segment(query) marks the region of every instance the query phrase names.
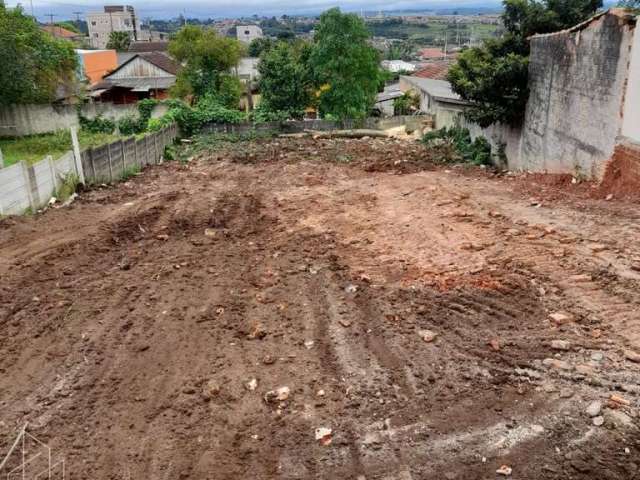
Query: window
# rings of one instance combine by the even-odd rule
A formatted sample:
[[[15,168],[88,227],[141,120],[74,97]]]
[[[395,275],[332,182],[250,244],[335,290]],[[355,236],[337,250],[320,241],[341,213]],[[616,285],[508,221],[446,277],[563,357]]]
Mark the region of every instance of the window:
[[[124,22],[125,26],[129,27],[131,24],[130,25],[130,20],[128,19],[124,19]]]
[[[91,22],[92,26],[96,26],[96,21],[93,21]]]
[[[245,30],[244,33],[246,35],[250,35],[250,31],[249,30]]]

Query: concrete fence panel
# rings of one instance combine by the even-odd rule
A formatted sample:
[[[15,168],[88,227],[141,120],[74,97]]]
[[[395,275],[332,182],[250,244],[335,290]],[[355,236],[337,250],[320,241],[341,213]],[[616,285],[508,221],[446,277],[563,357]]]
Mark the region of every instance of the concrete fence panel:
[[[24,165],[21,162],[0,170],[0,214],[5,215],[15,214],[16,215],[24,213],[31,205],[28,191],[29,191],[28,179],[25,173]]]

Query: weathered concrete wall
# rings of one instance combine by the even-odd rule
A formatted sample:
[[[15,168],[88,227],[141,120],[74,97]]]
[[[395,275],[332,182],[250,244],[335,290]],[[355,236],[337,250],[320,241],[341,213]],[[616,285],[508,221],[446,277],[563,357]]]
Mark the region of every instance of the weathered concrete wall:
[[[501,124],[495,124],[485,128],[480,127],[478,124],[471,122],[461,116],[460,125],[469,129],[472,140],[480,136],[485,137],[491,146],[494,163],[497,167],[506,169],[514,167],[521,155],[521,148],[522,132],[521,128],[513,127]]]
[[[33,134],[46,133],[79,125],[76,107],[72,105],[57,106],[51,105],[15,105],[10,107],[0,109],[0,137],[29,135]],[[109,103],[93,103],[84,105],[82,109],[83,115],[89,118],[94,118],[99,115],[116,120],[128,115],[133,115],[137,113],[137,105],[117,105]]]
[[[636,30],[633,41],[626,92],[623,118],[622,135],[637,142],[640,142],[640,31]]]
[[[634,23],[619,15],[608,13],[579,28],[552,34],[535,36],[531,38],[530,77],[530,95],[526,110],[521,149],[521,154],[510,158],[509,168],[540,171],[574,173],[601,178],[606,160],[610,158],[622,126],[622,109],[634,30]]]

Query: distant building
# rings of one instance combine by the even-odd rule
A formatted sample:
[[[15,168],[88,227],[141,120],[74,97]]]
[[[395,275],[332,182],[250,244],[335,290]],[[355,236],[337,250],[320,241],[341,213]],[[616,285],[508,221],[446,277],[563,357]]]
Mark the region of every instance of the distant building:
[[[443,59],[447,57],[446,53],[442,49],[438,48],[422,48],[418,53],[421,58],[425,60],[432,60]]]
[[[428,62],[421,64],[419,68],[414,72],[412,76],[416,77],[433,79],[438,80],[445,80],[447,76],[451,63],[452,62],[440,60],[438,61],[434,61]]]
[[[168,91],[175,84],[179,66],[167,55],[160,52],[137,53],[103,78],[103,80],[92,87],[91,97],[99,100],[122,104],[136,103],[140,100],[148,98],[164,99],[168,97]]]
[[[451,84],[446,81],[427,78],[422,78],[414,76],[400,76],[400,91],[405,92],[410,91],[420,97],[420,112],[427,113],[433,115],[435,122],[435,128],[449,127],[456,124],[469,103],[465,101],[458,95],[452,91]]]
[[[400,89],[399,83],[395,83],[385,87],[383,92],[377,94],[376,101],[374,105],[374,110],[377,110],[380,116],[394,116],[394,100],[402,96],[404,94]]]
[[[109,40],[111,33],[116,31],[128,33],[132,41],[138,40],[141,29],[139,21],[132,6],[104,6],[104,12],[87,13],[86,17],[89,35],[89,41],[92,47],[101,49],[105,48]]]
[[[129,48],[129,52],[141,53],[142,52],[167,52],[169,43],[168,41],[136,41],[131,43]]]
[[[236,68],[236,74],[240,80],[247,81],[253,81],[257,79],[259,75],[258,66],[260,59],[255,57],[244,57],[240,59],[240,60]]]
[[[91,85],[95,84],[101,81],[105,75],[117,68],[118,64],[118,57],[115,50],[90,50],[76,49],[76,53],[79,59],[78,66],[79,76],[79,80],[86,81]]]
[[[256,25],[240,25],[236,27],[236,36],[238,40],[244,43],[249,43],[254,40],[263,37],[263,33],[261,28]]]
[[[416,66],[414,64],[401,60],[385,60],[381,62],[381,67],[393,73],[402,72],[412,72],[416,70]]]

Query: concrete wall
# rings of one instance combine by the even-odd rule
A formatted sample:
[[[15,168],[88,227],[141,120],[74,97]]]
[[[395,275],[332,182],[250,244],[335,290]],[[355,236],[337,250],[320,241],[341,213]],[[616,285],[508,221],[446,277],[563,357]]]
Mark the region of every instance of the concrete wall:
[[[509,168],[516,169],[580,174],[600,178],[606,161],[612,154],[622,126],[622,112],[634,26],[628,19],[616,14],[608,13],[577,28],[552,34],[535,36],[531,38],[530,77],[530,92],[522,135],[521,155],[509,158]]]
[[[640,142],[640,32],[636,31],[634,36],[629,69],[629,74],[625,99],[623,118],[622,135],[637,142]]]
[[[66,129],[72,126],[79,127],[79,122],[76,107],[71,105],[58,106],[50,105],[16,105],[6,108],[0,109],[0,137],[19,136],[51,132],[62,129]],[[99,115],[115,120],[130,115],[137,115],[137,106],[133,104],[125,105],[106,103],[92,103],[83,106],[82,111],[83,115],[89,118],[94,118]],[[160,111],[163,107],[157,106],[152,115],[156,117],[156,110]]]

